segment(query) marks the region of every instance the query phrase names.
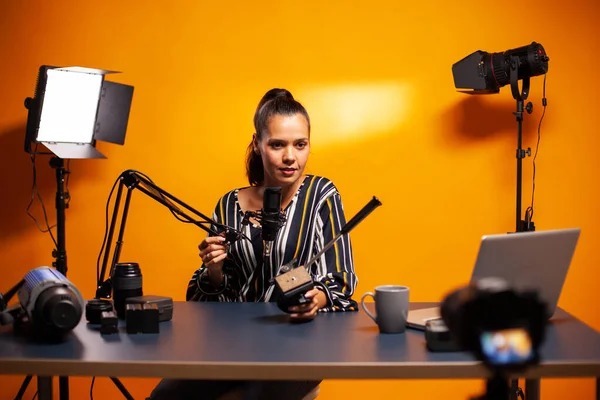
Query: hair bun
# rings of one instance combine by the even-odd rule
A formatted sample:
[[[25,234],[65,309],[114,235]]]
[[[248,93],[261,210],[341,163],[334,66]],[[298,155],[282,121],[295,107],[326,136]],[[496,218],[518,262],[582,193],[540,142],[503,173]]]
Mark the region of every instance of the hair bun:
[[[281,98],[281,97],[285,98],[289,100],[295,100],[292,94],[287,89],[279,88],[273,88],[268,91],[264,94],[257,107],[256,113],[268,102],[277,98]]]
[[[280,88],[274,88],[270,90],[263,97],[265,101],[271,100],[280,97],[285,97],[291,100],[295,100],[291,92],[286,89]]]

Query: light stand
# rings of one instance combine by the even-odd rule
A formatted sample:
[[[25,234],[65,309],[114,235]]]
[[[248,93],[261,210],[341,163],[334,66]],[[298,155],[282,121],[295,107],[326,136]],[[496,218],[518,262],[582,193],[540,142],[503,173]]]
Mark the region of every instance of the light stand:
[[[65,224],[65,212],[68,195],[65,191],[65,177],[69,172],[64,169],[64,159],[106,158],[96,148],[96,140],[122,145],[124,144],[134,87],[105,80],[105,75],[117,72],[83,67],[60,67],[43,65],[39,68],[34,97],[25,99],[25,107],[28,111],[24,145],[25,152],[31,155],[36,154],[32,144],[41,143],[55,155],[50,161],[50,166],[55,169],[57,188],[55,203],[56,208],[57,228],[56,248],[52,252],[53,261],[51,265],[66,277],[68,268],[67,263]],[[65,400],[69,399],[68,377],[59,377],[60,399]],[[32,377],[27,375],[16,398],[21,399]]]
[[[65,176],[70,172],[65,170],[64,165],[64,160],[58,157],[53,157],[50,161],[50,166],[56,170],[56,177],[57,189],[55,203],[57,220],[56,225],[57,230],[56,247],[52,252],[52,256],[56,260],[51,264],[66,277],[67,273],[67,260],[66,245],[65,222],[66,218],[65,214],[66,204],[65,200],[68,195],[64,188]],[[69,384],[68,377],[59,377],[60,400],[68,400],[69,396]],[[33,376],[29,375],[25,378],[14,400],[21,400]]]
[[[66,244],[65,223],[66,195],[64,187],[65,179],[65,173],[69,173],[64,169],[64,161],[62,158],[54,157],[50,159],[50,166],[56,170],[57,193],[56,193],[57,227],[57,247],[53,252],[53,256],[56,260],[52,265],[66,277],[67,271],[67,261]],[[69,396],[69,384],[68,377],[59,376],[59,395],[61,400],[68,400]]]
[[[531,149],[529,148],[526,150],[522,149],[522,124],[524,110],[530,115],[534,107],[530,101],[524,107],[524,102],[528,97],[530,85],[530,76],[523,77],[522,90],[519,92],[518,83],[519,56],[511,56],[510,76],[510,80],[512,96],[516,101],[516,112],[513,113],[516,118],[518,127],[517,132],[517,149],[516,153],[517,163],[517,177],[516,200],[516,232],[535,231],[535,226],[528,213],[527,214],[525,220],[521,220],[522,200],[522,162],[525,157],[531,155]]]
[[[535,226],[530,214],[526,212],[525,220],[521,219],[522,207],[522,169],[523,159],[527,156],[531,156],[531,148],[522,149],[522,126],[524,111],[531,115],[533,108],[533,104],[529,101],[525,107],[524,102],[528,97],[530,88],[530,76],[525,76],[522,80],[522,87],[520,91],[518,86],[519,74],[519,65],[520,61],[518,56],[510,56],[510,73],[509,73],[512,97],[516,100],[516,112],[512,113],[515,115],[517,123],[517,148],[516,153],[517,165],[516,210],[516,233],[531,231],[535,231]],[[513,379],[510,384],[511,391],[516,394],[520,391],[518,379]],[[499,382],[488,382],[488,386],[492,384],[497,383],[494,387],[498,388]],[[508,398],[508,393],[504,398]]]
[[[64,169],[64,159],[57,157],[52,157],[50,160],[50,166],[56,170],[56,180],[57,186],[56,199],[55,203],[57,220],[56,224],[57,232],[57,247],[51,254],[57,260],[51,264],[54,267],[66,277],[68,268],[67,263],[66,242],[65,225],[66,215],[65,217],[66,199],[69,195],[65,190],[64,184],[65,182],[65,176],[70,172]]]
[[[522,150],[522,130],[523,112],[532,113],[533,105],[529,101],[525,107],[524,102],[528,97],[530,85],[530,77],[547,74],[549,57],[541,44],[533,42],[531,44],[511,49],[501,52],[489,52],[478,50],[465,57],[452,65],[452,72],[456,89],[467,94],[490,94],[499,93],[500,88],[510,83],[513,97],[517,102],[515,115],[518,123],[517,171],[516,210],[516,232],[535,231],[533,220],[533,207],[526,209],[525,220],[521,220],[522,182],[522,159],[531,154],[531,149]],[[523,79],[522,93],[518,90],[518,79]]]
[[[522,149],[522,130],[523,114],[525,110],[530,115],[533,110],[533,104],[529,101],[525,107],[524,102],[528,97],[530,86],[530,76],[523,77],[522,90],[519,92],[518,83],[519,56],[511,56],[510,75],[511,93],[516,102],[516,112],[514,112],[517,122],[517,149],[516,153],[517,165],[516,211],[516,233],[536,230],[530,214],[526,211],[525,220],[521,220],[522,204],[522,161],[527,156],[531,156],[531,148]],[[503,383],[506,388],[507,392],[503,399],[508,399],[508,387],[505,382],[488,382],[488,394],[490,389],[490,385],[498,391],[504,387],[499,385]],[[513,393],[520,393],[518,378],[510,381],[510,388]],[[501,397],[486,397],[490,399],[503,398]]]

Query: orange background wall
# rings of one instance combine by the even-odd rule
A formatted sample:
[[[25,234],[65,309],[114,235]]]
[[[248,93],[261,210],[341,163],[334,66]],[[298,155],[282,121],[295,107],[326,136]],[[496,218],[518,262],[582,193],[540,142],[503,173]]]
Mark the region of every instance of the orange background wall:
[[[40,233],[24,211],[30,199],[31,164],[22,147],[26,118],[23,99],[32,95],[39,65],[76,65],[123,71],[108,79],[136,86],[125,147],[99,143],[108,160],[73,160],[69,188],[72,198],[67,214],[68,275],[88,300],[94,296],[96,259],[104,233],[104,207],[111,185],[123,169],[136,168],[150,175],[156,183],[203,212],[210,213],[218,197],[230,188],[246,185],[242,157],[251,138],[253,109],[264,92],[273,87],[287,87],[308,108],[313,124],[311,157],[308,172],[330,177],[340,189],[348,216],[354,214],[375,194],[385,204],[352,233],[359,284],[356,297],[380,283],[408,284],[413,301],[434,301],[468,280],[481,235],[514,231],[516,122],[512,114],[516,105],[507,86],[496,96],[472,97],[455,92],[450,65],[475,50],[502,51],[536,41],[542,43],[551,58],[547,86],[548,105],[537,162],[535,221],[538,229],[582,227],[582,234],[559,305],[599,330],[598,304],[600,217],[598,66],[600,62],[598,4],[596,0],[548,1],[534,0],[500,8],[477,1],[449,2],[345,1],[164,2],[160,1],[49,2],[1,2],[0,11],[0,290],[6,290],[32,268],[52,263],[50,236]],[[178,222],[161,206],[140,194],[134,196],[122,259],[137,260],[144,269],[144,291],[183,300],[187,281],[199,264],[196,247],[204,232]],[[429,398],[462,399],[481,390],[481,381],[326,381],[322,388],[322,399]],[[592,397],[593,380],[543,380],[544,399]],[[533,114],[525,116],[523,145],[534,147],[541,110],[542,77],[532,79]],[[38,157],[38,186],[53,221],[55,181],[46,155]],[[0,399],[13,399],[23,377],[0,377]],[[156,379],[123,379],[137,399],[148,394]],[[524,161],[523,210],[530,203],[532,158]],[[91,378],[73,378],[72,398],[86,398]],[[107,378],[96,381],[96,398],[118,393]],[[43,215],[36,202],[35,216]]]

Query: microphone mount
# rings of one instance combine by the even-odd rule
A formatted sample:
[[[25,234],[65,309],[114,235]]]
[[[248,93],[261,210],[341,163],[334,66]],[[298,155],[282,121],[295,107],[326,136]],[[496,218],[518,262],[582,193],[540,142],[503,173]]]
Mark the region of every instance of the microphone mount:
[[[270,256],[273,243],[277,233],[286,222],[286,216],[284,212],[280,210],[279,212],[264,212],[264,210],[259,210],[257,211],[246,211],[241,223],[243,227],[250,223],[250,218],[253,218],[260,223],[263,230],[263,241],[264,245],[263,256],[263,260]],[[268,237],[272,238],[272,240],[265,240],[265,235],[266,231]]]
[[[266,216],[261,209],[256,211],[246,211],[240,225],[245,226],[250,223],[250,218],[254,218],[261,226],[268,224],[273,224],[275,229],[278,230],[284,225],[287,219],[285,213],[281,210],[277,215],[273,215],[272,220],[270,215]]]

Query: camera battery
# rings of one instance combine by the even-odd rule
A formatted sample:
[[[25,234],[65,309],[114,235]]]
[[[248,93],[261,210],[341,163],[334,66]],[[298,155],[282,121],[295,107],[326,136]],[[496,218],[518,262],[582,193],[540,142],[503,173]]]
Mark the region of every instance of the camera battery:
[[[126,304],[156,304],[158,308],[159,316],[159,322],[168,321],[172,319],[173,311],[173,301],[171,297],[167,297],[152,295],[146,295],[144,296],[131,297],[126,299]]]
[[[448,352],[461,351],[461,350],[453,338],[451,334],[441,318],[427,320],[425,327],[425,337],[428,350],[434,352]]]
[[[114,334],[118,333],[118,317],[114,311],[103,311],[101,314],[101,325],[100,330],[101,334]]]
[[[157,303],[146,303],[142,304],[136,303],[128,303],[125,307],[126,330],[128,334],[145,333],[159,333],[159,313]]]

